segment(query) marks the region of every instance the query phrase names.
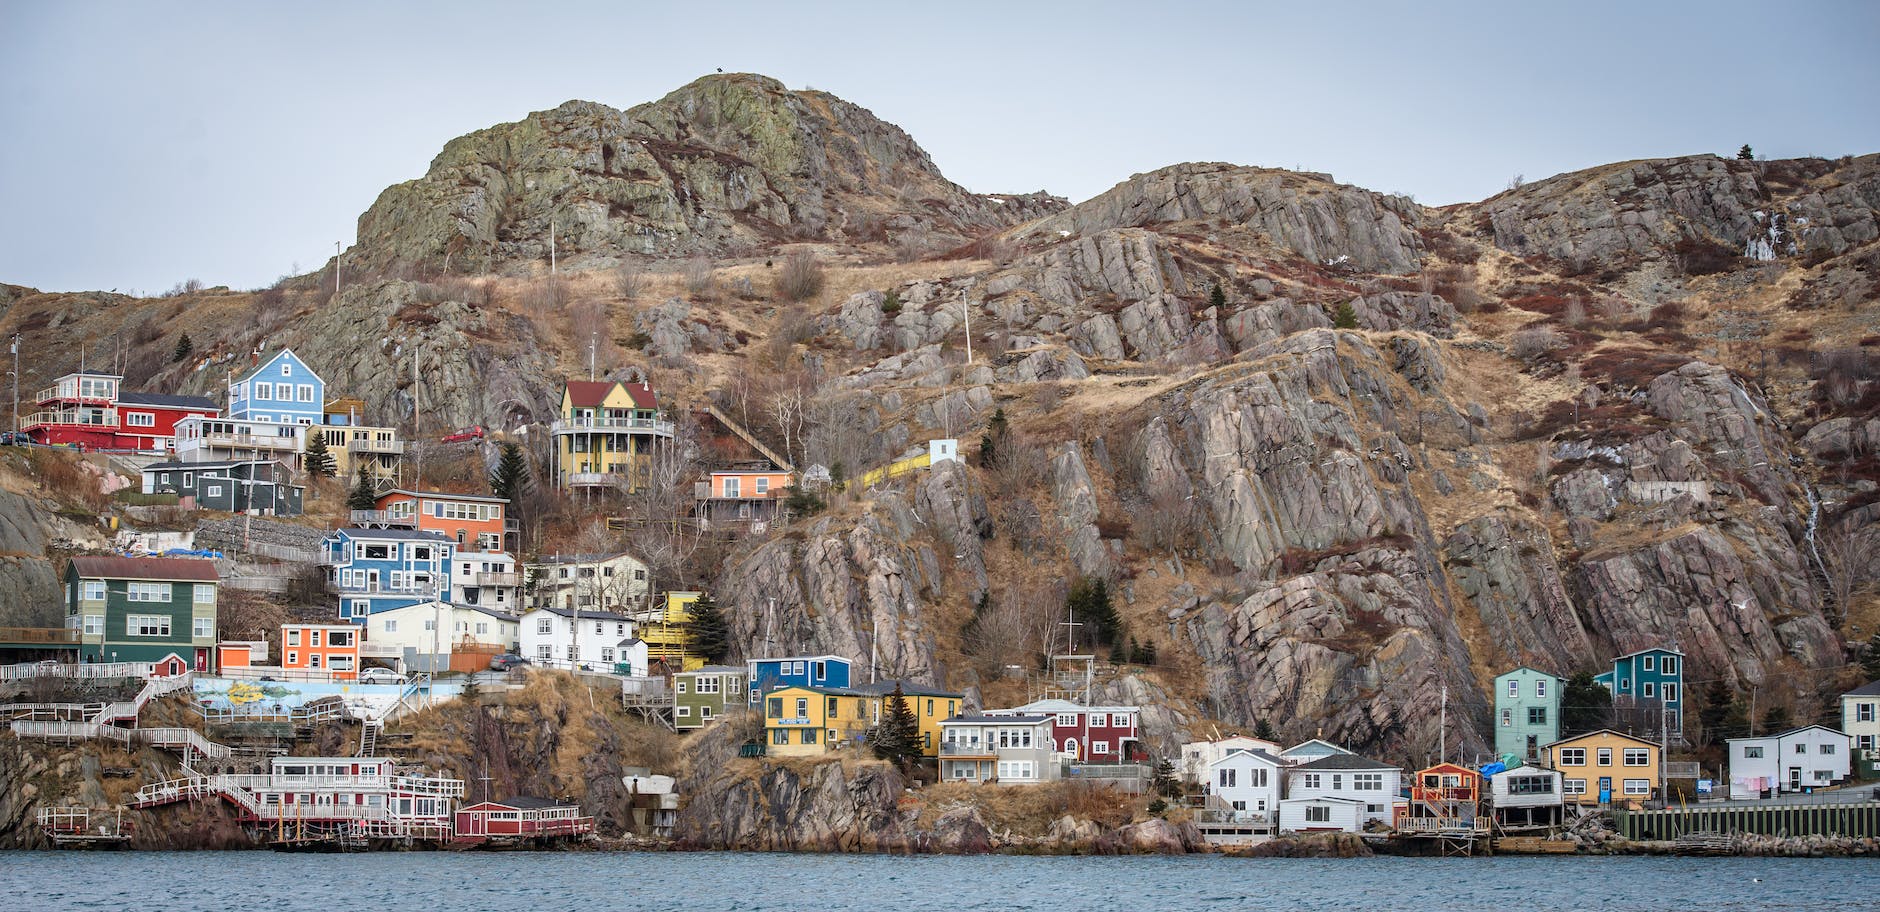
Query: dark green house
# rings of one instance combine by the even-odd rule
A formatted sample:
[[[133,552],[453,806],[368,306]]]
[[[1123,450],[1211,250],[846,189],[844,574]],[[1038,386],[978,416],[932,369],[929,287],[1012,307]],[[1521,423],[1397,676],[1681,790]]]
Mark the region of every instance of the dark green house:
[[[741,711],[748,707],[745,687],[748,677],[747,668],[707,665],[697,669],[673,675],[674,697],[674,729],[685,731],[706,727],[727,713]]]
[[[83,662],[171,662],[170,672],[211,669],[217,637],[217,595],[219,576],[212,561],[180,558],[97,556],[72,558],[65,577],[67,625],[80,631],[80,655]]]
[[[196,508],[239,513],[252,509],[264,515],[297,516],[303,513],[304,486],[292,484],[292,472],[288,467],[275,460],[257,459],[213,462],[158,462],[142,468],[142,492],[146,494],[171,493],[190,498]]]

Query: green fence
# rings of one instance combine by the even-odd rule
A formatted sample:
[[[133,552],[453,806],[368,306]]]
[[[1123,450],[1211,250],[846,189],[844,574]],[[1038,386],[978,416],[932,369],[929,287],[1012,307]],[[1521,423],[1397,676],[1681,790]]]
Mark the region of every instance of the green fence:
[[[1880,800],[1854,803],[1822,803],[1751,806],[1671,808],[1662,810],[1617,812],[1618,832],[1630,840],[1673,840],[1686,834],[1699,832],[1746,833],[1775,836],[1830,835],[1861,837],[1880,836]]]

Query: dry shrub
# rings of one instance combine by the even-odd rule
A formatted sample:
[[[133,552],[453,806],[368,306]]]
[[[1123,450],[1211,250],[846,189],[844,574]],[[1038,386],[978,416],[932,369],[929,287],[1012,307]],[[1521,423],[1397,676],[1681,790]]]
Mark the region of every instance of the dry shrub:
[[[1707,238],[1684,238],[1673,245],[1673,259],[1680,271],[1686,276],[1700,276],[1724,272],[1736,268],[1741,258],[1735,249]]]
[[[937,259],[948,260],[985,260],[999,264],[1009,262],[1016,253],[1016,247],[1008,240],[996,234],[974,240],[941,254]]]
[[[1509,351],[1512,356],[1523,361],[1533,361],[1546,354],[1565,346],[1565,339],[1560,332],[1550,327],[1540,326],[1519,330],[1510,336]]]
[[[611,277],[614,290],[622,298],[630,301],[636,299],[644,290],[646,283],[645,274],[637,264],[626,263],[619,266],[613,271]]]
[[[479,306],[487,305],[489,298],[485,281],[463,276],[444,276],[433,282],[422,282],[415,285],[417,298],[421,303],[432,304],[452,301]]]
[[[516,303],[525,312],[539,320],[545,319],[559,310],[564,302],[564,290],[558,278],[554,276],[545,276],[526,281],[516,292]]]
[[[108,507],[109,497],[101,492],[99,475],[79,463],[83,458],[72,451],[61,448],[45,449],[35,448],[28,451],[32,474],[41,490],[50,492],[61,502],[102,514]]]
[[[1431,291],[1451,303],[1462,313],[1471,313],[1483,309],[1486,299],[1479,286],[1475,268],[1465,265],[1448,265],[1431,270],[1429,274],[1429,286]]]
[[[711,261],[704,256],[689,258],[681,267],[681,276],[684,288],[695,300],[709,300],[715,295],[717,280],[716,271]]]
[[[1131,526],[1139,543],[1149,551],[1182,554],[1194,546],[1200,526],[1196,500],[1180,494],[1178,490],[1171,487],[1156,492],[1137,512],[1138,520]]]
[[[1587,308],[1583,300],[1578,297],[1570,297],[1562,313],[1562,319],[1568,326],[1577,328],[1585,324],[1588,318]]]
[[[962,647],[964,654],[975,661],[975,669],[982,678],[996,679],[1007,665],[1028,665],[1039,651],[1031,636],[1037,628],[1027,604],[1042,604],[1028,599],[1017,590],[1006,589],[982,609],[976,608],[974,615],[962,631]]]
[[[817,257],[809,251],[796,251],[787,256],[775,279],[775,294],[789,301],[800,302],[813,298],[820,293],[825,283],[824,269]]]

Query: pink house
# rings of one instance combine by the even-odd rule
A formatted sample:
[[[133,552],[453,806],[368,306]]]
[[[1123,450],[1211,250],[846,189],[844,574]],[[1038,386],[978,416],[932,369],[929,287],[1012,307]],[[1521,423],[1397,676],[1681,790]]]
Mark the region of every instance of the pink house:
[[[986,716],[1046,715],[1053,718],[1052,737],[1055,750],[1079,763],[1121,763],[1144,758],[1139,731],[1140,709],[1134,706],[1085,706],[1063,699],[1045,699],[1008,709],[985,711]]]

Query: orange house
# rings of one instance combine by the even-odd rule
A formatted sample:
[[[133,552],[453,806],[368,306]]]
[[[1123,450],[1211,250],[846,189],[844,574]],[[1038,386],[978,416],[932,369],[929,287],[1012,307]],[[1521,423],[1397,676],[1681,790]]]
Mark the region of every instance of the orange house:
[[[768,521],[775,517],[794,482],[792,473],[785,471],[763,470],[728,470],[710,472],[709,481],[698,483],[699,514],[709,523]]]
[[[1442,763],[1416,772],[1412,780],[1411,798],[1413,803],[1424,803],[1433,807],[1457,804],[1475,805],[1480,802],[1481,776],[1475,771],[1453,763]]]
[[[292,671],[304,671],[311,674],[326,673],[333,680],[356,680],[359,667],[359,657],[362,627],[353,625],[286,624],[282,626],[282,669]]]
[[[380,495],[376,502],[381,521],[391,525],[407,526],[422,531],[436,531],[452,539],[460,552],[508,551],[508,536],[517,529],[506,517],[508,500],[484,495],[396,489]]]

